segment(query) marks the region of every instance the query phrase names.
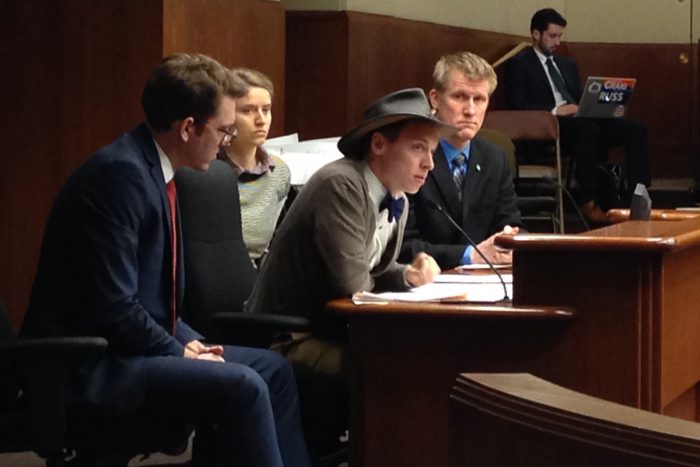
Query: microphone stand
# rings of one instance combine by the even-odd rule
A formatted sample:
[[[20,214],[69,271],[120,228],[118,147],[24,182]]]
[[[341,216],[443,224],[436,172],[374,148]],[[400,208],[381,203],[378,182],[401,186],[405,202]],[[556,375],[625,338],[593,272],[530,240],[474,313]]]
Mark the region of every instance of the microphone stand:
[[[470,237],[443,207],[443,206],[428,199],[428,206],[438,211],[453,225],[474,249],[483,260],[486,263],[499,279],[503,288],[504,294],[503,300],[510,301],[511,299],[508,294],[506,283],[501,275],[492,263],[481,251],[475,242]]]

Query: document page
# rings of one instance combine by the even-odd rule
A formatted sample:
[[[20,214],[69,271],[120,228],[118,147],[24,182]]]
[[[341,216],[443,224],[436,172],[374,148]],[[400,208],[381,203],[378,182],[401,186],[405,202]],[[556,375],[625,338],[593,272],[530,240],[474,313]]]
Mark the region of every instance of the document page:
[[[354,304],[405,302],[480,302],[492,303],[504,299],[503,285],[495,274],[464,275],[445,274],[447,275],[439,275],[434,283],[411,289],[405,292],[384,292],[380,293],[360,292],[353,295],[352,299]],[[509,297],[512,293],[512,274],[503,275]]]

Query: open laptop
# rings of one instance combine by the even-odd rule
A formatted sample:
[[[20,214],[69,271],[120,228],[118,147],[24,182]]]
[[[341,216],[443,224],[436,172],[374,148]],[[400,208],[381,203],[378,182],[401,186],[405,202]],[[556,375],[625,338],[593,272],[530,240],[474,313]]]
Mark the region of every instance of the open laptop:
[[[585,84],[576,117],[595,118],[622,118],[626,112],[626,108],[636,83],[636,78],[598,77],[588,77]]]

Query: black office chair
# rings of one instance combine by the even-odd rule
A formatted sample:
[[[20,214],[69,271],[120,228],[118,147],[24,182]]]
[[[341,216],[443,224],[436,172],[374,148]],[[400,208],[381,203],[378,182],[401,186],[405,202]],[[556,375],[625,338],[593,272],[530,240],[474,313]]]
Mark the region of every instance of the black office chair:
[[[257,273],[251,262],[243,240],[237,175],[225,162],[214,160],[206,173],[187,168],[179,169],[175,176],[178,195],[178,203],[182,228],[186,283],[184,300],[186,320],[212,342],[268,348],[280,332],[307,331],[311,324],[306,318],[282,315],[243,313],[243,305],[252,290]],[[347,450],[328,452],[322,448],[316,449],[315,439],[308,439],[315,465],[332,466],[341,464],[347,457]]]
[[[257,273],[250,259],[243,240],[237,175],[224,161],[214,160],[206,173],[187,168],[179,169],[175,176],[182,232],[186,280],[184,302],[186,320],[209,340],[220,343],[268,348],[278,332],[306,330],[310,322],[304,318],[289,316],[243,313],[243,305],[252,290]]]
[[[65,410],[65,387],[69,373],[76,366],[104,352],[108,346],[107,340],[99,337],[73,337],[17,339],[5,309],[0,303],[0,453],[33,451],[46,460],[47,467],[71,466],[80,467],[110,467],[125,466],[133,456],[161,451],[172,454],[185,452],[190,431],[189,427],[143,417],[119,417],[108,419],[103,416]]]

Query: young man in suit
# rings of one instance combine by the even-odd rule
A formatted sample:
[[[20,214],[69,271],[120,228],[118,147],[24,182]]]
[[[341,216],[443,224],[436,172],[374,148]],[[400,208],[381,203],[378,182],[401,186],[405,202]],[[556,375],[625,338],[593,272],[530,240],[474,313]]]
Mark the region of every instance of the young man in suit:
[[[509,108],[517,110],[549,110],[559,118],[561,146],[572,153],[576,163],[576,177],[580,189],[579,202],[583,214],[593,223],[607,223],[605,211],[598,205],[596,198],[602,188],[598,160],[608,147],[623,144],[625,148],[625,168],[629,190],[633,190],[637,183],[651,184],[647,151],[647,130],[641,124],[624,119],[592,119],[575,117],[582,92],[580,77],[576,63],[573,59],[554,54],[560,45],[567,22],[556,10],[549,8],[536,11],[531,20],[532,47],[524,50],[506,63],[504,79],[506,99]]]
[[[482,125],[490,96],[496,88],[497,80],[493,68],[479,56],[468,52],[445,55],[436,63],[433,74],[434,86],[429,95],[431,105],[440,120],[458,128],[459,132],[441,140],[433,156],[435,168],[429,175],[420,191],[410,198],[410,210],[401,259],[410,257],[420,251],[425,251],[436,259],[441,268],[447,269],[466,264],[479,263],[484,261],[455,226],[446,218],[446,211],[478,245],[479,249],[493,263],[512,263],[512,252],[497,247],[494,242],[496,236],[502,234],[515,234],[522,225],[512,178],[504,152],[492,144],[475,137]],[[435,205],[440,205],[445,212],[438,210]]]
[[[405,193],[415,193],[423,184],[433,166],[432,157],[441,130],[454,131],[432,116],[425,94],[418,88],[398,91],[378,100],[365,111],[363,121],[341,138],[337,146],[346,157],[327,165],[315,173],[300,192],[278,229],[246,307],[248,312],[298,315],[311,318],[313,332],[293,335],[276,347],[294,363],[298,375],[303,410],[308,417],[309,440],[325,451],[347,427],[347,386],[345,358],[345,325],[342,320],[324,310],[324,304],[333,299],[352,296],[355,292],[378,290],[401,290],[431,282],[439,270],[434,260],[425,253],[418,253],[409,265],[396,263],[407,216]]]
[[[29,306],[20,333],[33,337],[96,335],[108,339],[109,350],[75,371],[68,385],[68,410],[110,416],[148,415],[167,424],[195,424],[198,436],[209,433],[207,463],[195,458],[195,465],[272,466],[309,466],[309,461],[301,429],[295,380],[287,361],[270,351],[231,346],[203,345],[202,336],[186,324],[178,312],[183,296],[184,273],[173,174],[180,166],[206,170],[218,151],[232,140],[235,120],[235,99],[240,87],[229,71],[209,56],[182,54],[165,58],[148,79],[141,98],[147,121],[96,152],[75,171],[59,194],[48,220]],[[85,465],[99,463],[94,459],[87,459]]]

